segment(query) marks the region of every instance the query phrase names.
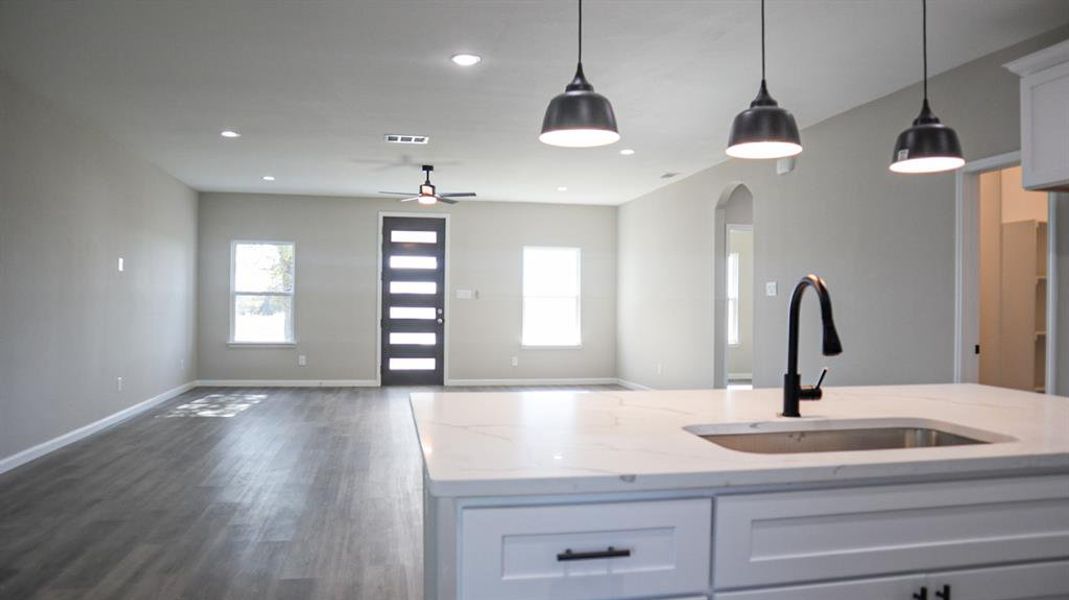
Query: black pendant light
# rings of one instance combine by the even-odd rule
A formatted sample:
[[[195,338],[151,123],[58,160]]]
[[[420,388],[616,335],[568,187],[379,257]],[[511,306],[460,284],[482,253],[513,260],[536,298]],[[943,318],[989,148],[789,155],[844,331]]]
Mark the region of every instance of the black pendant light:
[[[927,53],[927,19],[926,0],[922,0],[922,33],[923,39],[924,97],[920,114],[913,122],[912,126],[898,136],[890,169],[894,172],[910,174],[942,172],[957,169],[965,163],[957,134],[953,129],[944,125],[931,111],[928,98]]]
[[[591,147],[612,144],[620,139],[613,109],[608,99],[594,91],[593,87],[585,78],[582,65],[582,0],[578,0],[578,39],[578,64],[574,79],[567,85],[564,92],[552,99],[545,113],[540,141],[550,145],[566,147]]]
[[[761,35],[762,77],[759,91],[749,108],[736,116],[732,125],[726,152],[729,156],[746,159],[774,159],[794,156],[802,152],[799,131],[793,115],[785,109],[780,107],[768,92],[765,77],[765,1],[761,0]]]

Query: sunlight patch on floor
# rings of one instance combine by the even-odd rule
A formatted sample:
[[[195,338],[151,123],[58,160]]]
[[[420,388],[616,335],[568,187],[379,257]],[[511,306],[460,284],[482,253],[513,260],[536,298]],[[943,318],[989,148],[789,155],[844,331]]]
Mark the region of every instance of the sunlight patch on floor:
[[[218,417],[227,418],[234,417],[262,401],[266,398],[266,394],[210,394],[187,403],[176,406],[166,413],[158,416],[163,418],[182,417]]]

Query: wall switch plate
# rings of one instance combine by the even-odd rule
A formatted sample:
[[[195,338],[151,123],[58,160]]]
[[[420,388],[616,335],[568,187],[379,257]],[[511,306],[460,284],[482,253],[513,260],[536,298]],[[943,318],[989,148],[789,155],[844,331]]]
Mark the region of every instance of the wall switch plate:
[[[773,297],[777,296],[778,290],[777,282],[773,281],[770,281],[765,283],[766,296]]]
[[[307,363],[306,356],[307,355],[301,354],[299,356],[298,354],[297,362],[299,366],[306,366]]]
[[[663,367],[662,363],[657,363],[656,368],[657,375],[662,375],[663,373]]]
[[[786,157],[778,160],[776,164],[776,173],[779,175],[783,175],[791,172],[795,169],[796,163],[796,157]]]
[[[123,386],[124,384],[123,377],[120,376],[116,378],[116,388],[119,392],[123,391]]]
[[[118,272],[123,272],[124,270],[124,258],[120,256],[117,260],[117,268]]]
[[[511,365],[514,367],[518,367],[519,363],[518,356],[513,356],[511,359]]]
[[[476,290],[468,289],[456,289],[456,298],[459,299],[470,300],[475,299],[479,296]]]

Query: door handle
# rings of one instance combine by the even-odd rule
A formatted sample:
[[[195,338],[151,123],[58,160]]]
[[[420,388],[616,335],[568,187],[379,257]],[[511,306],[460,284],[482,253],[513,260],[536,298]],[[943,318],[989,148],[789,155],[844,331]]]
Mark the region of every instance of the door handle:
[[[557,560],[562,562],[566,561],[587,560],[628,557],[632,554],[630,549],[617,549],[610,545],[606,550],[601,551],[583,552],[573,552],[570,548],[565,550],[565,552],[557,554]]]

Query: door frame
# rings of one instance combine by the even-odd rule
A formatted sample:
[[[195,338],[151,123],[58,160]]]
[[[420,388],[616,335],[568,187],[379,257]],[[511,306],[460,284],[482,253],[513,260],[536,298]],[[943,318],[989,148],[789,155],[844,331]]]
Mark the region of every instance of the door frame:
[[[954,341],[954,383],[977,383],[979,379],[979,360],[973,348],[979,342],[979,177],[983,173],[1021,165],[1020,150],[969,162],[955,174],[955,306]],[[1046,345],[1045,390],[1047,394],[1055,394],[1056,388],[1058,280],[1056,244],[1057,208],[1057,193],[1048,193],[1047,285],[1046,320],[1047,330]]]
[[[383,232],[384,218],[389,217],[412,218],[435,218],[444,219],[445,241],[444,297],[443,297],[445,320],[443,332],[443,386],[448,385],[450,380],[449,371],[449,342],[451,324],[450,281],[451,256],[450,214],[441,212],[393,211],[379,211],[377,221],[377,267],[376,302],[376,331],[375,374],[377,387],[382,387],[382,326],[383,314],[382,310],[383,278]]]

